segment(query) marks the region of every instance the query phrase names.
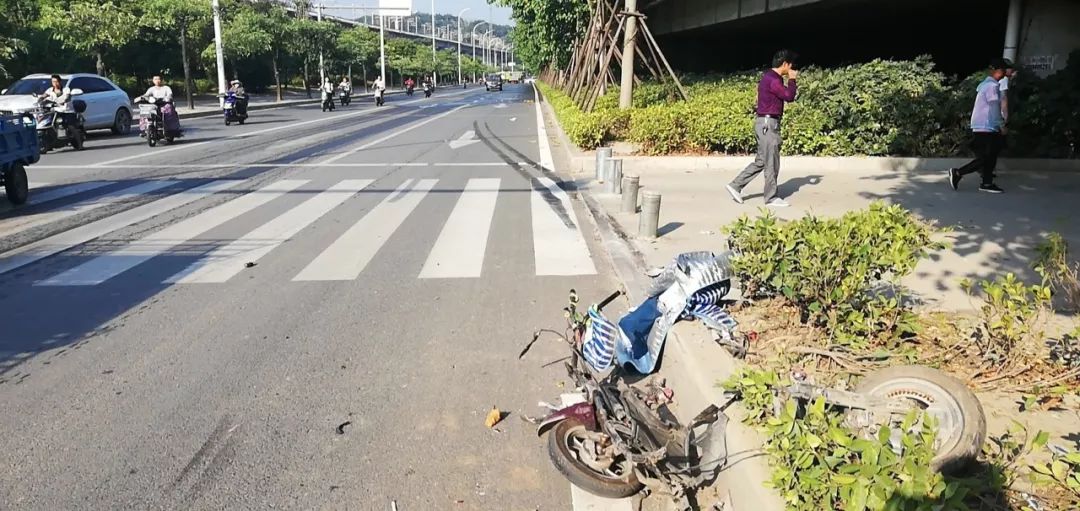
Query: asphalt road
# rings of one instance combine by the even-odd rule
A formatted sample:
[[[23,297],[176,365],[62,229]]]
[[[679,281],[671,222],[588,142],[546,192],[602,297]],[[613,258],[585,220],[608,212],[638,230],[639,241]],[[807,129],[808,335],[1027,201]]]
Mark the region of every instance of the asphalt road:
[[[574,286],[588,300],[615,288],[583,208],[557,187],[542,166],[533,89],[523,85],[499,92],[439,90],[433,98],[392,96],[382,109],[367,100],[324,114],[316,106],[256,111],[246,125],[225,127],[218,118],[185,121],[186,136],[179,143],[150,148],[139,137],[92,136],[81,153],[68,149],[46,155],[28,170],[33,187],[30,205],[0,211],[0,509],[349,509],[398,510],[570,510],[571,489],[547,461],[545,443],[518,414],[538,414],[537,401],[554,401],[564,378],[558,365],[540,367],[566,353],[557,343],[541,343],[524,362],[516,356],[535,328],[560,326],[567,291]],[[512,413],[495,431],[484,428],[484,417],[493,405]]]

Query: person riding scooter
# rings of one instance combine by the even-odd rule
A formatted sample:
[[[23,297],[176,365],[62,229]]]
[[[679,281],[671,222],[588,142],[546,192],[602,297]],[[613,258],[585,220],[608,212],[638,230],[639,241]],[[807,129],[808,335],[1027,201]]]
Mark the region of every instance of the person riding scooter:
[[[238,80],[233,80],[230,85],[228,92],[233,94],[236,99],[235,107],[237,115],[247,117],[248,97],[242,83]]]
[[[373,87],[376,106],[380,106],[384,105],[385,101],[385,84],[381,76],[377,77],[373,83]]]
[[[65,126],[76,126],[78,119],[72,104],[70,90],[71,89],[61,86],[62,80],[60,76],[55,74],[51,76],[51,86],[40,97],[39,102],[49,101],[53,103],[54,107],[53,111],[60,115]]]
[[[163,78],[159,75],[155,75],[152,79],[153,85],[141,96],[138,99],[157,105],[160,111],[165,131],[173,136],[180,136],[180,123],[178,114],[173,104],[173,90],[168,86],[163,84]],[[145,133],[144,119],[140,119],[140,132]]]
[[[425,77],[423,84],[423,89],[426,97],[430,97],[433,91],[432,83],[429,77]]]
[[[410,77],[405,80],[406,95],[412,96],[415,88],[415,81]]]
[[[339,90],[341,95],[341,101],[342,105],[347,105],[351,103],[351,99],[352,87],[351,83],[348,77],[343,77],[341,81],[338,85]]]

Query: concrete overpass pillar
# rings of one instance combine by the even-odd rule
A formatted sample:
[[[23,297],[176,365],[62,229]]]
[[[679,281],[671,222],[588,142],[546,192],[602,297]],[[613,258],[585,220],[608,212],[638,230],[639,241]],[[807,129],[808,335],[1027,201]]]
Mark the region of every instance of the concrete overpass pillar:
[[[1003,57],[1009,59],[1015,63],[1017,59],[1020,30],[1022,15],[1023,0],[1010,0],[1007,20],[1006,33],[1003,53]]]
[[[637,29],[637,0],[625,0],[625,10],[627,14],[624,36],[624,43],[621,76],[620,103],[620,109],[628,109],[632,107],[634,69]]]

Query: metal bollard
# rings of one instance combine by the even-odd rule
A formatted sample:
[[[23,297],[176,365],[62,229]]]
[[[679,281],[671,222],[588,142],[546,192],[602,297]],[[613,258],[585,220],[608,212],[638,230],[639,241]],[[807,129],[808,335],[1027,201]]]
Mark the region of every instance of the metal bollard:
[[[641,213],[639,219],[639,229],[638,233],[640,237],[652,239],[656,238],[659,225],[659,216],[661,200],[661,193],[653,191],[645,191],[642,195],[642,200]]]
[[[622,204],[621,211],[627,213],[636,213],[639,187],[639,176],[625,176],[622,181]]]
[[[608,159],[605,174],[605,192],[611,194],[621,194],[623,159]]]
[[[599,182],[604,182],[605,175],[604,175],[607,165],[606,161],[612,157],[612,148],[608,147],[601,147],[596,150],[595,173],[595,179]]]

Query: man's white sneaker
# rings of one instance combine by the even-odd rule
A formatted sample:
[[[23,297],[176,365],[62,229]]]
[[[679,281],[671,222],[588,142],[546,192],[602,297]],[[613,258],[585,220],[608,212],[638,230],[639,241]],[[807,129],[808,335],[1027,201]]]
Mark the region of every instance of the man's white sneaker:
[[[788,207],[791,205],[782,199],[778,198],[774,198],[765,205],[769,207],[780,208]]]
[[[732,198],[736,203],[743,204],[744,200],[741,193],[735,189],[729,184],[725,186]]]

